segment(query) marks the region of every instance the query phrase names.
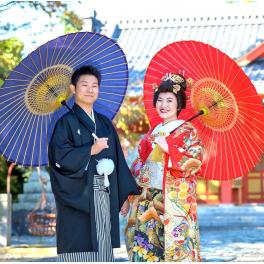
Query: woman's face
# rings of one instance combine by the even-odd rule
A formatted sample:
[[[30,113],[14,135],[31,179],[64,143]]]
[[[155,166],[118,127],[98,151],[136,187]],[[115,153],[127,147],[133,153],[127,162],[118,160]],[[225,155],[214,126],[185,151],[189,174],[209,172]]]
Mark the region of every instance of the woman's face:
[[[165,92],[159,94],[156,104],[156,110],[160,117],[161,118],[166,122],[172,121],[176,119],[177,119],[177,100],[175,95],[171,92]]]

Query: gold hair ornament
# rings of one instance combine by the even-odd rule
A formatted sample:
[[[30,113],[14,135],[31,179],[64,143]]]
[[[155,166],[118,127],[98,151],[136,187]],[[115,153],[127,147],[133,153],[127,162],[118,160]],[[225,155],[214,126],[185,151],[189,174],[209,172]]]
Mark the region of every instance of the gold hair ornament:
[[[194,80],[193,79],[189,77],[186,81],[188,85],[188,86],[192,87],[193,83],[194,85]]]
[[[179,75],[178,74],[166,73],[166,75],[162,77],[162,81],[165,81],[170,80],[175,83],[173,86],[173,93],[177,94],[180,90],[181,88],[180,84],[184,82],[185,81],[184,78],[183,78]]]
[[[165,81],[170,80],[174,82],[176,84],[180,84],[184,82],[185,81],[184,78],[183,78],[179,75],[178,74],[166,73],[165,76],[162,77],[162,81]]]

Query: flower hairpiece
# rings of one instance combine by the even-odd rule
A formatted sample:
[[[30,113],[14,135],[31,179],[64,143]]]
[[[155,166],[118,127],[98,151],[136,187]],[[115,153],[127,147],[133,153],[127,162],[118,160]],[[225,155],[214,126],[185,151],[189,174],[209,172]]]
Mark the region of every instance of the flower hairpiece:
[[[165,76],[162,77],[162,81],[165,81],[170,80],[176,84],[180,84],[184,82],[185,81],[184,78],[183,78],[179,75],[178,74],[166,73]]]
[[[173,93],[177,94],[178,92],[179,90],[180,92],[181,86],[179,84],[175,84],[174,86],[173,84]]]
[[[189,86],[192,86],[194,84],[194,80],[192,78],[188,78],[186,81]]]
[[[173,93],[177,94],[180,89],[181,89],[181,85],[179,85],[185,81],[184,78],[183,78],[179,75],[170,73],[166,73],[166,75],[162,77],[162,81],[165,81],[170,80],[174,83],[176,83],[173,86]]]
[[[158,85],[155,83],[152,84],[152,86],[155,94],[158,90]]]

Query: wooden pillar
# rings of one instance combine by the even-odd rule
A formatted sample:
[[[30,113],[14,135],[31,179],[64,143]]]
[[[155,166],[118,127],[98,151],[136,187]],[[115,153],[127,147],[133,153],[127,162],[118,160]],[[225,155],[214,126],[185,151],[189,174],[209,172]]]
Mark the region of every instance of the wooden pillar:
[[[232,182],[230,181],[223,181],[220,186],[221,190],[220,189],[221,193],[221,198],[220,202],[223,203],[227,204],[228,203],[232,203]]]
[[[10,194],[11,192],[11,179],[12,171],[15,165],[15,163],[11,163],[9,167],[8,168],[7,180],[6,189],[7,194]]]
[[[10,245],[11,235],[11,217],[12,203],[12,199],[11,194],[0,194],[0,247],[2,246],[6,246]]]
[[[11,163],[9,167],[8,166],[7,183],[6,189],[7,193],[5,194],[0,194],[0,246],[6,246],[10,245],[11,237],[11,229],[12,205],[11,184],[11,179],[12,171],[15,165],[15,163]]]

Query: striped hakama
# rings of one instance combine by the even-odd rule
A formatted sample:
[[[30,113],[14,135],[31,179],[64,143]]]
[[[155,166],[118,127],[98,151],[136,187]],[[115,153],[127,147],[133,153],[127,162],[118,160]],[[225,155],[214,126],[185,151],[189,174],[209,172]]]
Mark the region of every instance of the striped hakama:
[[[58,254],[57,262],[114,262],[113,250],[111,242],[111,233],[110,210],[109,189],[104,186],[104,176],[96,175],[94,177],[94,182],[93,186],[94,192],[95,219],[96,223],[97,238],[98,244],[98,252],[77,252]]]

